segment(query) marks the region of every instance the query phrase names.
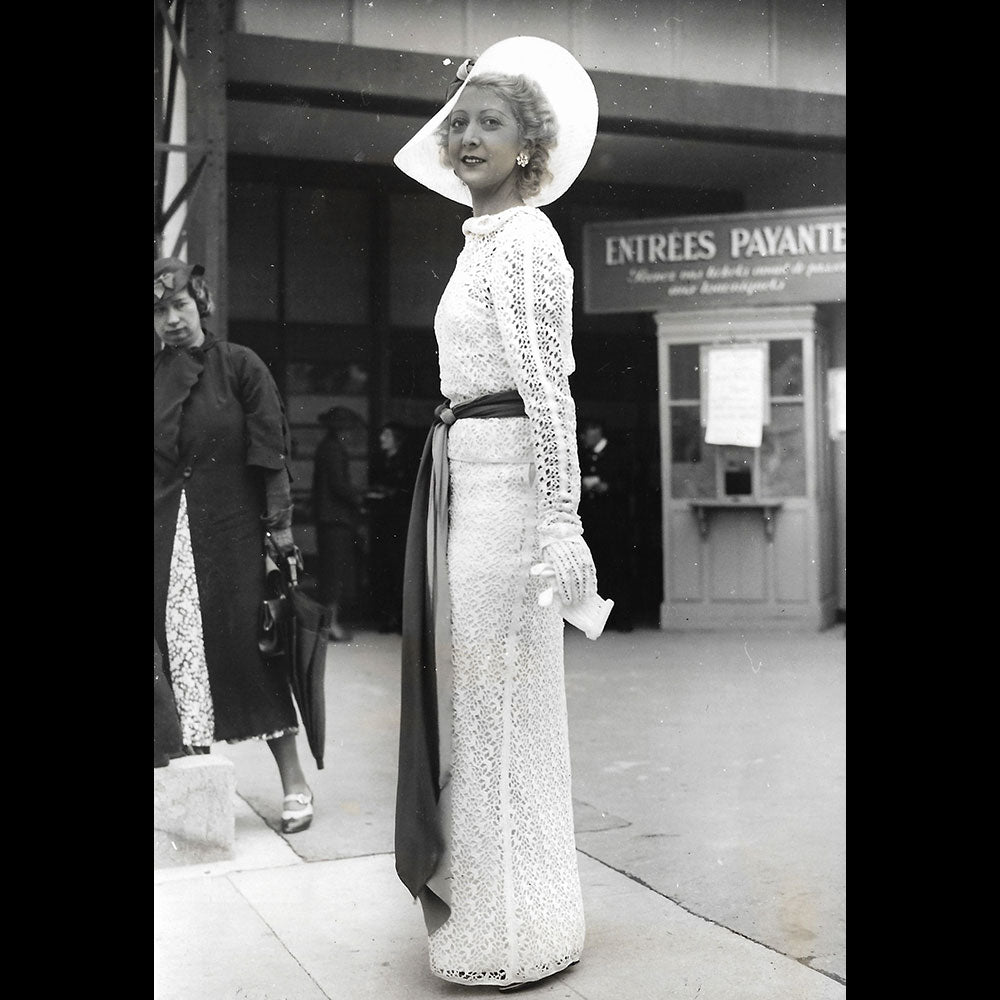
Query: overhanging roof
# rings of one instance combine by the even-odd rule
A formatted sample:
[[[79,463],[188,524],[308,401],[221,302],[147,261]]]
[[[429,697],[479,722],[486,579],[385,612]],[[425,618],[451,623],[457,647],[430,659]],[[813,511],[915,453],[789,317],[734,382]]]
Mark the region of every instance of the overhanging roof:
[[[738,194],[746,209],[789,208],[846,202],[846,96],[596,71],[592,72],[601,110],[597,140],[580,180],[605,184],[647,185]],[[307,161],[386,165],[417,128],[441,106],[451,70],[444,56],[230,32],[226,37],[228,147],[230,154]]]
[[[600,107],[599,132],[837,152],[846,152],[846,97],[841,95],[592,71]],[[449,78],[444,56],[230,32],[227,38],[227,95],[230,100],[280,104],[427,118],[440,107]]]

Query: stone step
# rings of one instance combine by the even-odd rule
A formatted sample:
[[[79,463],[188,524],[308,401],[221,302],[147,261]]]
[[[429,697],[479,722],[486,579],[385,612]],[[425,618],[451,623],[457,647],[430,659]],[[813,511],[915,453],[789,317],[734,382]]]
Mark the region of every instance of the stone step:
[[[215,753],[174,758],[166,767],[154,768],[154,868],[227,860],[233,857],[235,838],[235,815],[233,799],[235,792],[235,769],[232,761]]]

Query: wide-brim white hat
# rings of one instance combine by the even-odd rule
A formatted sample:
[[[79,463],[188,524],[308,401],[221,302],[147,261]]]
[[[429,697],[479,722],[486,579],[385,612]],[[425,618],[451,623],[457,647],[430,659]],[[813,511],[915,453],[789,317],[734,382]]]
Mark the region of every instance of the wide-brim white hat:
[[[450,113],[467,86],[483,73],[522,74],[537,84],[554,113],[557,127],[557,142],[549,151],[548,167],[553,179],[544,184],[536,195],[526,198],[526,204],[537,207],[553,202],[569,188],[585,166],[596,137],[598,117],[598,100],[592,81],[584,68],[565,48],[547,39],[531,36],[515,36],[495,43],[476,59],[465,80],[453,96],[395,155],[394,162],[403,172],[428,188],[466,206],[473,205],[470,190],[449,168],[442,165],[439,142],[435,132]]]

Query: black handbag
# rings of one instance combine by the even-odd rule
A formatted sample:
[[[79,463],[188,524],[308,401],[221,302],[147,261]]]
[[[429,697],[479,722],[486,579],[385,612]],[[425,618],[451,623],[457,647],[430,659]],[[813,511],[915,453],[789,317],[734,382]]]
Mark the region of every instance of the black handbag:
[[[262,655],[268,659],[285,655],[287,646],[287,629],[282,627],[288,619],[291,610],[289,600],[283,596],[265,599],[262,603],[259,610],[258,633],[258,646]]]

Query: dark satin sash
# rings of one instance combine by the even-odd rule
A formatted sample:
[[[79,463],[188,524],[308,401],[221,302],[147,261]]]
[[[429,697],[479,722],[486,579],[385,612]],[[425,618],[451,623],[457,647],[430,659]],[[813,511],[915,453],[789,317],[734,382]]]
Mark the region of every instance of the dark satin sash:
[[[425,442],[414,490],[406,544],[402,620],[402,672],[399,758],[395,822],[395,863],[398,876],[414,897],[422,900],[427,917],[427,883],[439,865],[445,847],[438,808],[440,793],[450,779],[451,724],[439,727],[439,718],[450,719],[451,671],[450,604],[447,571],[448,499],[447,428],[458,419],[525,416],[524,402],[515,390],[483,396],[452,408],[443,403],[435,411],[435,420]]]

